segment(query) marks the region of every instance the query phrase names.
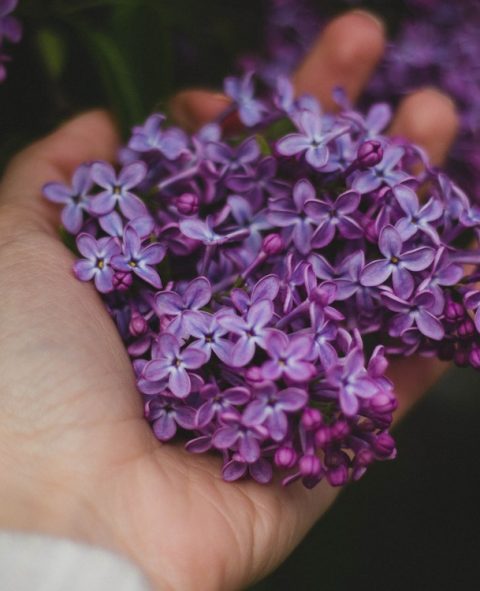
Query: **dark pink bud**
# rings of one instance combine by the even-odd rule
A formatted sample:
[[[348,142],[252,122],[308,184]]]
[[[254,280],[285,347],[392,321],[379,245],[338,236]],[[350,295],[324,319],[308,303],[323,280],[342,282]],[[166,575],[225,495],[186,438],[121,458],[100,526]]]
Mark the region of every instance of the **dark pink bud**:
[[[175,199],[175,204],[180,214],[185,215],[194,215],[198,212],[199,206],[199,199],[197,195],[192,193],[185,193]]]
[[[398,407],[398,403],[394,396],[388,392],[384,391],[377,394],[370,399],[370,405],[372,409],[376,412],[383,413],[389,413],[393,411]]]
[[[378,435],[373,442],[372,446],[376,454],[383,458],[388,458],[394,453],[395,449],[395,442],[391,435],[385,432]]]
[[[475,328],[474,324],[470,318],[467,318],[461,322],[458,327],[457,330],[459,337],[463,339],[467,339],[473,336],[475,332]]]
[[[480,346],[475,343],[472,346],[469,356],[469,360],[472,367],[476,369],[480,369]]]
[[[444,313],[447,320],[451,322],[457,322],[463,319],[465,315],[465,310],[463,306],[459,303],[452,300],[449,300],[446,304]]]
[[[143,335],[147,330],[147,323],[142,315],[136,311],[133,311],[131,315],[129,326],[129,330],[132,336],[137,337]]]
[[[330,443],[332,438],[330,429],[327,427],[320,427],[315,433],[315,443],[317,448],[321,449]]]
[[[359,450],[355,458],[355,464],[360,466],[365,467],[372,463],[375,459],[372,450],[368,448],[364,448]]]
[[[316,477],[320,476],[321,472],[321,464],[320,459],[316,456],[312,454],[308,454],[301,457],[299,463],[300,473],[305,477]]]
[[[372,167],[376,165],[382,160],[383,156],[383,148],[380,142],[376,140],[369,140],[363,143],[362,143],[358,150],[357,155],[358,162],[359,166],[363,168],[367,168]]]
[[[131,287],[133,280],[132,274],[127,272],[117,271],[113,278],[113,286],[115,290],[120,291],[127,291]]]
[[[263,241],[263,251],[269,256],[278,254],[282,251],[284,247],[284,243],[282,238],[278,233],[273,233],[266,236]]]
[[[313,430],[321,426],[323,422],[322,414],[318,409],[310,408],[306,408],[303,413],[301,420],[304,427],[309,430]]]
[[[328,469],[326,475],[327,479],[331,486],[342,486],[346,484],[348,480],[348,469],[346,465],[341,465],[334,468]]]
[[[282,446],[276,450],[274,460],[276,465],[280,468],[289,469],[294,467],[297,461],[298,457],[297,453],[292,447],[288,446]]]
[[[264,381],[260,367],[253,366],[251,367],[250,367],[246,370],[245,375],[246,380],[250,383],[260,383]]]
[[[343,439],[350,434],[350,428],[347,422],[343,420],[339,420],[331,426],[332,438],[339,440]]]

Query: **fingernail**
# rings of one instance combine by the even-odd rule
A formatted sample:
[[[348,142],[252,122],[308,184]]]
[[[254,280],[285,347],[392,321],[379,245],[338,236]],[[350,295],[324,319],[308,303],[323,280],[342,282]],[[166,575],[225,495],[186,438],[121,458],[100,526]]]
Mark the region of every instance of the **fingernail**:
[[[371,22],[375,23],[376,26],[382,31],[384,31],[385,27],[383,20],[378,16],[371,12],[365,10],[359,9],[357,9],[353,11],[352,10],[351,14],[355,14],[362,17]]]

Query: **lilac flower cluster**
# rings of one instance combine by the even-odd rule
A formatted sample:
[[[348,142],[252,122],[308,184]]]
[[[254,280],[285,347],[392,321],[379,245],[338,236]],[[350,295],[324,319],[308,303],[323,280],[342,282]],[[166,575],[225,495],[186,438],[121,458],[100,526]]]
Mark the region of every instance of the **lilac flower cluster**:
[[[0,0],[0,84],[5,80],[7,73],[5,65],[10,59],[8,55],[4,51],[3,45],[5,41],[12,43],[18,43],[22,36],[22,27],[18,19],[12,16],[11,14],[17,6],[19,0]]]
[[[153,115],[136,129],[121,154],[118,170],[104,162],[85,163],[73,174],[72,187],[50,182],[43,191],[49,200],[63,204],[62,220],[66,230],[75,235],[79,258],[74,272],[81,281],[94,281],[129,350],[147,416],[159,441],[169,441],[180,432],[188,437],[187,449],[196,454],[214,450],[223,456],[223,478],[229,482],[248,475],[262,483],[270,482],[275,468],[284,473],[284,484],[300,479],[309,488],[324,479],[336,486],[360,477],[371,462],[395,457],[395,445],[388,431],[396,404],[392,383],[386,376],[387,356],[419,353],[457,360],[459,364],[480,367],[480,294],[476,288],[480,251],[465,246],[472,237],[479,240],[480,211],[448,177],[430,168],[422,150],[381,135],[391,116],[387,104],[375,104],[365,116],[346,107],[339,115],[325,114],[311,96],[294,99],[291,85],[282,78],[275,92],[258,96],[251,73],[241,79],[227,79],[226,86],[248,130],[238,137],[226,138],[218,124],[209,124],[191,137],[175,127],[166,127],[163,115]],[[464,263],[474,264],[468,275]]]
[[[450,174],[475,201],[480,201],[480,92],[480,70],[477,63],[480,52],[480,13],[477,0],[463,0],[457,3],[446,0],[404,0],[407,16],[399,25],[395,23],[397,32],[388,45],[384,58],[367,91],[366,104],[379,100],[396,104],[401,97],[422,87],[428,86],[437,87],[453,98],[460,116],[461,129],[457,140],[449,155],[447,169]],[[289,75],[302,59],[323,26],[329,22],[325,15],[310,0],[270,0],[265,31],[265,45],[262,56],[252,55],[242,58],[239,65],[247,70],[255,69],[264,82],[270,84],[282,75]],[[347,4],[368,8],[368,2],[356,1]]]

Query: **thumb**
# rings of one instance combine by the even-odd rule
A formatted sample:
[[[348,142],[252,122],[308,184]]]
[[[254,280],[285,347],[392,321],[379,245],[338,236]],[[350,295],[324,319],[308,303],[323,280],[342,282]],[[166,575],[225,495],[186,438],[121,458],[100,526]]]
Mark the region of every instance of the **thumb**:
[[[92,111],[76,117],[63,125],[49,136],[34,143],[14,157],[8,166],[0,185],[0,214],[8,212],[17,216],[19,222],[18,226],[41,229],[54,234],[59,224],[59,212],[57,207],[42,197],[42,188],[46,182],[55,181],[68,183],[73,172],[82,162],[94,160],[111,160],[115,157],[119,143],[119,138],[113,121],[105,111]]]

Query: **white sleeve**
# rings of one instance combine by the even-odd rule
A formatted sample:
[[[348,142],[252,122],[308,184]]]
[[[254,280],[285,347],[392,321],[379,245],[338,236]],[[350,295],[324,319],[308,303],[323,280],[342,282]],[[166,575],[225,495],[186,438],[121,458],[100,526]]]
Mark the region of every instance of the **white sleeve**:
[[[106,550],[65,539],[52,537],[47,535],[12,531],[0,531],[0,591],[152,591],[153,589],[141,571],[131,562]]]

